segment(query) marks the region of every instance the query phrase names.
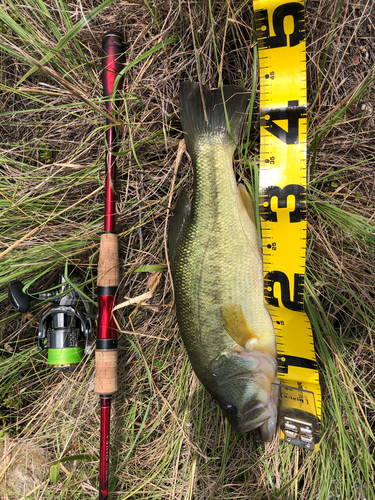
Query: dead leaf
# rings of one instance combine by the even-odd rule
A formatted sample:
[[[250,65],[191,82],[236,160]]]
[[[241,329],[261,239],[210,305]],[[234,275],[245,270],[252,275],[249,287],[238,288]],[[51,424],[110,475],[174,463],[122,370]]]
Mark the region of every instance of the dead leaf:
[[[153,296],[153,294],[158,284],[163,273],[162,271],[156,271],[151,274],[148,280],[147,286],[149,291],[142,294],[138,296],[133,298],[125,297],[127,300],[124,302],[115,306],[113,309],[113,311],[126,307],[130,305],[137,304],[137,306]]]
[[[25,312],[27,313],[22,313],[22,323],[27,323],[25,322],[33,318],[33,314],[29,311]]]
[[[155,290],[155,289],[159,282],[162,275],[162,271],[156,271],[151,274],[148,280],[148,288],[152,294]]]
[[[354,55],[353,58],[352,63],[355,67],[356,66],[360,63],[361,58],[360,53],[358,50]]]

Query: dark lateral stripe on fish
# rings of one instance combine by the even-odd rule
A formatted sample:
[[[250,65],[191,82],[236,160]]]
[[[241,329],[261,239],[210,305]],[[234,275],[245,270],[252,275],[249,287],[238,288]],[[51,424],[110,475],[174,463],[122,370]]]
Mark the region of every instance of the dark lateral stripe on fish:
[[[317,361],[301,357],[293,356],[283,354],[278,356],[278,373],[283,374],[288,374],[288,367],[290,366],[309,369],[314,370],[318,369]]]

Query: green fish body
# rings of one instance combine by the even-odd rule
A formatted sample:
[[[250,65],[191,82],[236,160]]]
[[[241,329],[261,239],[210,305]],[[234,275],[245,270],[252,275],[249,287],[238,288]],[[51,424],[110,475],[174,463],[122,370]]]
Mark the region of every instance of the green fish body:
[[[169,229],[169,250],[179,328],[193,368],[197,376],[218,403],[236,431],[243,433],[259,427],[264,440],[271,439],[277,420],[277,380],[276,344],[273,325],[264,301],[262,256],[259,244],[252,199],[243,185],[237,185],[233,169],[233,156],[247,106],[248,94],[241,87],[227,86],[212,92],[196,83],[183,82],[180,94],[180,114],[187,147],[193,163],[194,173],[194,191],[191,206],[185,191],[179,194]]]

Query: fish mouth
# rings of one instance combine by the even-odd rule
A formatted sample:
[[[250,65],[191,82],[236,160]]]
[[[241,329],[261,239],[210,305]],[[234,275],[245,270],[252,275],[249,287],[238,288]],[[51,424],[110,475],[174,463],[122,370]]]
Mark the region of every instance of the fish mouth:
[[[272,393],[265,402],[259,401],[253,402],[244,409],[244,422],[238,429],[240,433],[244,434],[257,428],[262,426],[261,432],[264,440],[269,441],[272,437],[273,432],[276,426],[277,418],[277,407],[275,401],[274,395]]]
[[[228,376],[227,379],[228,380],[236,379],[236,380],[240,379],[243,380],[247,380],[251,381],[253,378],[253,373],[250,373],[245,371],[241,373],[237,373],[233,375]]]
[[[246,411],[244,415],[244,419],[247,420],[247,419],[255,410],[263,408],[270,402],[270,397],[268,401],[266,403],[258,402],[254,404]],[[259,412],[256,413],[259,414]]]
[[[253,403],[249,408],[244,410],[244,422],[239,428],[240,433],[246,433],[255,429],[259,427],[268,420],[272,416],[268,408],[268,405],[271,399],[271,396],[268,401],[264,403],[260,402]]]

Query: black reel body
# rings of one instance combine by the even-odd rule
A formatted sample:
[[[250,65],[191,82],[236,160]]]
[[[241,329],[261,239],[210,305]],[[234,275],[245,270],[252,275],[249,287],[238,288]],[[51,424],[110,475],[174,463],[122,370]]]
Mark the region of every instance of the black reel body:
[[[23,292],[24,285],[18,280],[11,281],[8,287],[8,295],[10,303],[21,313],[29,312],[32,300],[41,300],[50,299],[54,304],[43,316],[39,324],[38,341],[38,350],[48,349],[48,364],[59,370],[73,370],[79,363],[85,354],[89,354],[92,348],[92,335],[93,328],[92,324],[96,316],[92,311],[91,304],[77,290],[69,287],[62,275],[61,280],[61,287],[54,293],[39,294],[36,299]]]

